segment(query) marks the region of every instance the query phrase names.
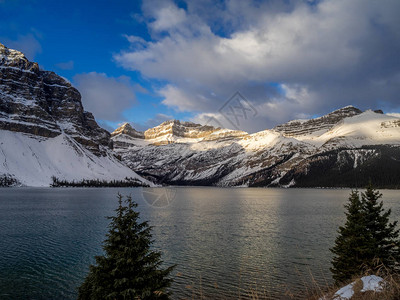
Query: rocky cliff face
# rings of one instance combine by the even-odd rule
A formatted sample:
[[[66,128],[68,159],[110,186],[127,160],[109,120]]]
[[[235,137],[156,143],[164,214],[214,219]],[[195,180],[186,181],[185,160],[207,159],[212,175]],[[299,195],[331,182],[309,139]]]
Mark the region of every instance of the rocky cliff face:
[[[98,126],[91,113],[84,111],[81,101],[80,93],[65,79],[52,72],[40,70],[38,64],[29,61],[21,52],[7,48],[0,43],[0,129],[31,134],[46,137],[55,137],[64,132],[72,137],[81,144],[97,155],[105,155],[103,147],[110,147],[110,134]]]
[[[247,135],[247,132],[222,129],[207,125],[203,125],[190,122],[181,122],[178,120],[169,120],[153,128],[151,128],[143,132],[137,131],[128,123],[123,124],[123,125],[115,130],[111,135],[113,138],[114,142],[118,144],[116,147],[117,148],[123,144],[129,144],[129,140],[136,139],[142,139],[156,145],[163,145],[191,139],[194,141],[195,139],[199,140],[201,139],[214,140],[223,138],[236,137]]]
[[[348,106],[337,110],[324,116],[318,118],[307,120],[297,120],[291,121],[287,123],[279,125],[274,128],[277,131],[282,132],[285,136],[297,137],[302,136],[311,135],[317,132],[326,131],[330,129],[338,123],[345,118],[354,116],[362,113],[362,111],[352,106]]]
[[[66,80],[54,73],[41,70],[36,63],[28,61],[22,53],[0,45],[0,182],[14,182],[27,185],[49,185],[52,176],[68,180],[92,179],[119,180],[129,177],[139,178],[134,171],[158,184],[237,186],[300,186],[304,187],[321,186],[363,186],[370,178],[380,187],[400,187],[400,119],[398,115],[386,115],[381,111],[362,111],[351,106],[340,109],[316,119],[289,122],[264,131],[253,134],[174,120],[165,122],[154,128],[141,132],[126,124],[110,134],[98,126],[92,114],[84,111],[79,92]],[[122,164],[110,149],[114,141],[114,149],[122,159]]]
[[[168,135],[179,137],[192,138],[200,138],[209,135],[217,129],[211,126],[205,126],[189,122],[182,122],[182,123],[178,120],[172,120],[164,122],[158,126],[150,129],[146,130],[144,134],[146,139],[154,139]]]
[[[139,131],[137,131],[133,128],[131,126],[129,123],[126,123],[124,124],[113,132],[112,134],[111,132],[111,136],[124,135],[134,138],[144,139],[144,133]]]
[[[272,130],[267,130],[253,134],[217,128],[202,129],[201,125],[172,121],[166,122],[150,130],[139,137],[124,130],[128,125],[118,129],[112,134],[116,151],[121,155],[123,161],[134,170],[143,176],[155,182],[163,184],[193,185],[242,186],[279,186],[283,187],[298,186],[310,187],[314,186],[361,186],[368,183],[369,178],[373,178],[379,187],[400,187],[400,139],[399,118],[372,111],[363,112],[353,107],[345,107],[319,118],[305,121],[294,121],[278,126]],[[377,169],[381,176],[375,176]]]
[[[92,114],[85,111],[82,105],[80,93],[65,79],[52,72],[41,70],[37,63],[31,62],[20,52],[6,47],[0,43],[0,185],[11,185],[48,186],[53,176],[70,181],[79,181],[83,179],[116,180],[123,180],[127,177],[145,181],[134,172],[116,158],[115,154],[112,150],[112,141],[108,132],[98,126]]]

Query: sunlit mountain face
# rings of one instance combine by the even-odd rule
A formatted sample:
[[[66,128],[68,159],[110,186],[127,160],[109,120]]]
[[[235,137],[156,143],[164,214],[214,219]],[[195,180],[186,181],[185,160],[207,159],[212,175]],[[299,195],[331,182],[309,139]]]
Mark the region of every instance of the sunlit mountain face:
[[[398,185],[396,181],[400,159],[400,116],[385,114],[381,111],[363,111],[352,106],[347,106],[319,118],[304,120],[294,120],[263,131],[252,134],[241,131],[172,120],[143,132],[138,132],[128,124],[123,125],[112,133],[114,149],[128,166],[146,178],[160,184],[193,185],[240,186],[321,187],[354,187],[366,185],[369,179],[375,180],[377,186],[394,187]]]

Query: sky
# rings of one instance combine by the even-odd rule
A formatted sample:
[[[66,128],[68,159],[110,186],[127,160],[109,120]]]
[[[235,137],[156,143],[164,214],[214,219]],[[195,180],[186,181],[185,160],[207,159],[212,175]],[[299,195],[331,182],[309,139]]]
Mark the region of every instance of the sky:
[[[270,128],[290,120],[320,116],[347,105],[352,105],[362,109],[381,109],[385,112],[400,112],[400,1],[396,0],[265,0],[225,0],[184,0],[178,1],[160,0],[109,0],[87,1],[0,0],[0,42],[6,46],[21,51],[31,60],[38,62],[43,69],[53,71],[69,80],[81,92],[84,108],[93,113],[100,126],[112,131],[123,122],[130,122],[137,130],[144,130],[170,119],[176,119],[253,132]]]

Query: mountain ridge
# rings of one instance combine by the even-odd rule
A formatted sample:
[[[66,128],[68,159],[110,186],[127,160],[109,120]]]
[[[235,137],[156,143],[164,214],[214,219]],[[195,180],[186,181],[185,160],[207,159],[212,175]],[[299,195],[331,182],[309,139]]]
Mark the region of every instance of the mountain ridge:
[[[55,176],[63,180],[78,181],[83,179],[122,180],[126,177],[130,177],[147,182],[126,166],[120,161],[112,150],[112,142],[110,133],[98,126],[92,114],[84,110],[79,91],[72,86],[67,80],[50,71],[41,70],[38,64],[27,59],[22,52],[10,49],[0,43],[0,178],[12,178],[11,182],[22,185],[37,186],[47,186],[51,184],[51,178]]]
[[[366,183],[370,177],[381,187],[400,188],[400,114],[385,114],[381,111],[362,111],[352,106],[343,107],[321,117],[307,120],[295,120],[278,125],[273,128],[250,134],[246,132],[175,120],[167,121],[143,132],[135,130],[130,124],[124,124],[111,134],[98,126],[92,114],[84,110],[79,92],[65,79],[52,72],[41,70],[37,63],[31,62],[20,52],[0,45],[0,179],[4,182],[15,182],[22,185],[43,186],[50,185],[53,175],[62,180],[98,179],[103,180],[122,180],[127,177],[136,178],[144,184],[238,186],[287,187],[310,187],[323,186],[330,187],[356,186]]]
[[[6,47],[0,43],[0,95],[2,99],[0,106],[0,129],[27,133],[47,137],[54,137],[64,132],[75,138],[80,143],[97,155],[103,155],[102,146],[109,147],[110,134],[98,126],[92,114],[84,110],[79,92],[65,79],[50,71],[40,70],[38,64],[30,61],[20,52]]]
[[[293,134],[290,129],[285,128],[288,127],[302,125],[307,125],[311,124],[321,130],[321,123],[324,123],[322,129],[327,128],[331,128],[341,120],[348,117],[363,113],[361,110],[351,105],[349,105],[342,108],[337,109],[323,116],[311,119],[297,120],[292,120],[278,125],[273,128],[264,130],[273,130],[281,132],[287,136],[298,136],[304,134]],[[150,133],[159,128],[164,128],[169,125],[172,125],[170,133],[180,137],[191,137],[178,134],[174,134],[177,133],[173,129],[179,126],[195,129],[199,128],[203,131],[205,127],[209,131],[217,131],[221,130],[233,132],[241,132],[247,135],[251,135],[251,134],[243,131],[211,126],[209,125],[204,125],[187,121],[183,121],[172,119],[163,122],[156,126],[143,131],[137,131],[129,122],[125,122],[111,133],[112,137],[121,133],[129,135],[132,137],[137,138],[149,139],[156,138]],[[256,132],[252,134],[259,133]],[[263,130],[258,132],[265,131]]]
[[[250,186],[277,186],[281,187],[302,186],[313,186],[309,178],[315,174],[318,168],[335,170],[336,181],[340,183],[339,177],[352,170],[340,167],[344,165],[352,166],[361,172],[369,164],[381,159],[389,164],[391,158],[386,156],[397,157],[400,149],[400,118],[386,115],[379,111],[368,110],[364,112],[352,106],[347,106],[315,119],[285,123],[274,128],[250,134],[245,132],[235,135],[232,130],[213,128],[207,135],[200,138],[196,135],[192,137],[169,136],[162,142],[159,137],[139,139],[122,134],[112,134],[114,149],[133,170],[157,183],[185,185]],[[229,133],[222,138],[209,138],[225,131]],[[389,181],[388,186],[400,186],[400,182]],[[393,175],[398,173],[391,165],[388,169]],[[169,122],[165,122],[156,127],[161,130]],[[349,180],[347,186],[356,186],[356,182]],[[334,179],[325,186],[336,186]],[[323,182],[316,177],[313,182]],[[398,161],[393,161],[397,168]],[[385,187],[384,182],[378,183]]]

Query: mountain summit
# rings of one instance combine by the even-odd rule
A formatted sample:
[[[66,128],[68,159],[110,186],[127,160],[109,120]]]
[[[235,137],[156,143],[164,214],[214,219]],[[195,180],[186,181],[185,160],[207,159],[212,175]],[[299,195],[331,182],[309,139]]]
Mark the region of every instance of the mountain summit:
[[[98,126],[92,114],[84,110],[79,92],[66,80],[53,72],[41,70],[37,63],[31,62],[20,52],[0,45],[0,162],[0,179],[7,178],[3,181],[33,186],[45,186],[50,184],[52,176],[71,181],[84,179],[121,180],[127,177],[149,182],[136,173],[158,184],[236,186],[324,187],[353,187],[364,186],[370,179],[378,187],[400,187],[400,119],[398,115],[387,115],[380,111],[362,111],[352,106],[345,107],[321,117],[308,120],[296,120],[254,134],[175,120],[170,120],[141,133],[126,123],[111,134]]]
[[[91,113],[84,110],[81,100],[81,95],[68,81],[53,72],[41,70],[37,63],[29,61],[21,52],[9,49],[0,43],[0,162],[0,177],[8,177],[21,184],[26,185],[41,186],[50,184],[52,176],[68,180],[97,179],[121,179],[138,176],[114,157],[110,135],[107,131],[99,127]]]
[[[345,118],[354,116],[362,113],[362,111],[357,108],[353,106],[347,106],[340,109],[334,111],[328,114],[318,118],[307,120],[297,120],[291,121],[281,125],[276,126],[274,129],[282,133],[287,136],[291,136],[295,137],[314,134],[319,131],[326,131]]]
[[[144,132],[139,136],[130,134],[126,127],[117,129],[112,135],[114,149],[131,168],[140,174],[157,183],[187,185],[244,186],[317,187],[355,187],[365,185],[370,178],[379,187],[400,187],[400,118],[384,114],[380,111],[363,111],[352,106],[347,106],[315,119],[291,121],[271,129],[252,134],[173,120],[165,122]]]
[[[31,134],[44,137],[55,137],[65,132],[96,155],[105,155],[104,149],[109,146],[110,136],[108,132],[97,125],[92,114],[85,111],[82,105],[80,93],[66,80],[52,72],[40,70],[37,63],[30,62],[21,52],[7,48],[0,43],[0,129]]]
[[[203,125],[190,122],[182,122],[178,120],[169,120],[153,128],[151,128],[143,132],[137,131],[130,126],[127,122],[117,129],[111,134],[114,143],[119,144],[128,142],[131,139],[142,139],[153,144],[161,145],[178,142],[191,141],[207,139],[216,139],[231,136],[230,137],[247,135],[247,132],[218,128],[208,125]]]

